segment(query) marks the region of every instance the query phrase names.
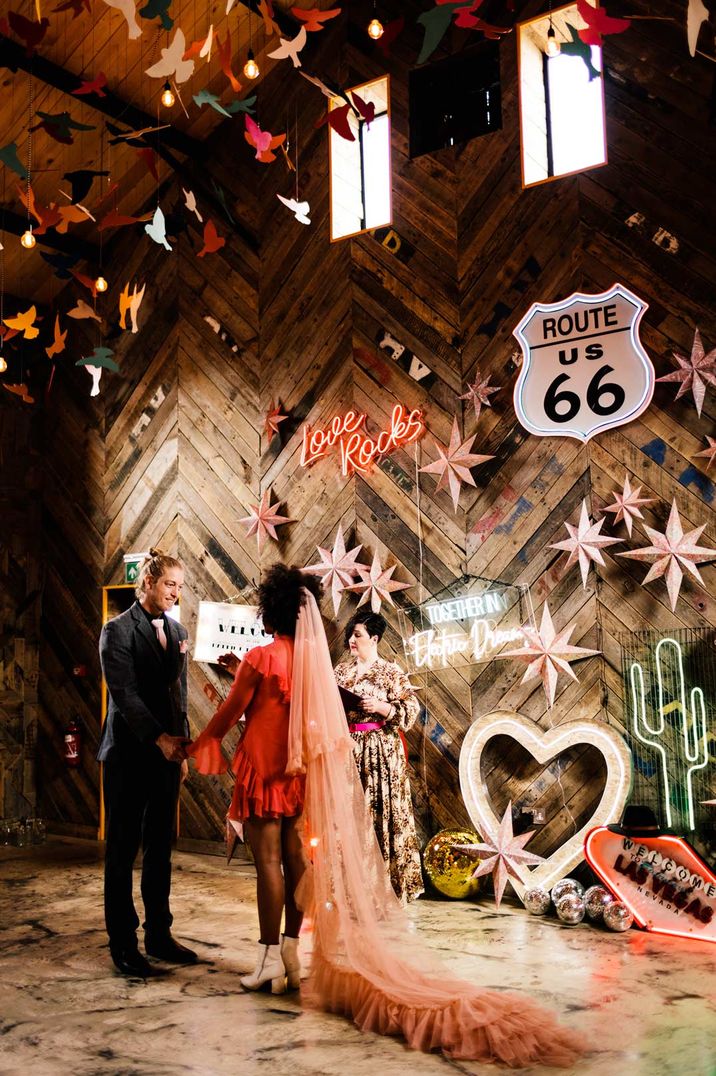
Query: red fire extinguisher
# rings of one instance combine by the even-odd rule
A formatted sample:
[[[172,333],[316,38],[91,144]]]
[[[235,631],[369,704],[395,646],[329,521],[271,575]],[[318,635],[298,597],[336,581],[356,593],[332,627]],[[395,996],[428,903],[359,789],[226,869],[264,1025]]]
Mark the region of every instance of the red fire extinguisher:
[[[80,761],[80,757],[81,735],[79,727],[76,721],[72,719],[66,729],[64,735],[64,759],[67,766],[71,768],[78,768]]]

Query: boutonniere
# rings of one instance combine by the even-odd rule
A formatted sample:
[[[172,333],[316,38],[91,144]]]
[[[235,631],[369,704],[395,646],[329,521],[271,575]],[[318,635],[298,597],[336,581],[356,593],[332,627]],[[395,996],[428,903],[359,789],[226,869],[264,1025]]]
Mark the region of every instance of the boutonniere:
[[[186,654],[189,649],[189,639],[184,639],[180,641],[179,648],[179,652],[182,654]]]

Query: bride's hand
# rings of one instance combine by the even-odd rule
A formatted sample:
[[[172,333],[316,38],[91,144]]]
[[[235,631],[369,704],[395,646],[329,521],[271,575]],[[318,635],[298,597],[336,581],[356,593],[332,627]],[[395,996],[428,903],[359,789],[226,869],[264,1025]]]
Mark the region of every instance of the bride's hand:
[[[234,653],[227,653],[221,655],[216,659],[220,667],[234,677],[241,661]]]

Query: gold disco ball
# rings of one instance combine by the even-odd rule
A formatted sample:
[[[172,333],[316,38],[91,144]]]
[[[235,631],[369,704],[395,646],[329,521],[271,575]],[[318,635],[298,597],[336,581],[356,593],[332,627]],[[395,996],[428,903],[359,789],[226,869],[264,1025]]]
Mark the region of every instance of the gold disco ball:
[[[426,875],[434,888],[443,895],[453,899],[462,899],[478,894],[482,884],[482,878],[472,878],[473,873],[482,858],[475,850],[468,847],[482,842],[482,838],[472,831],[454,830],[442,830],[429,840],[423,852],[423,863]]]

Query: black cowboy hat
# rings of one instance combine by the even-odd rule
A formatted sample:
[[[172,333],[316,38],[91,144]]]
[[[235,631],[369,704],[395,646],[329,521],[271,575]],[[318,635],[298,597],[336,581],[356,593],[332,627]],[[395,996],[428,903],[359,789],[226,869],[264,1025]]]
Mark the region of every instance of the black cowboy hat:
[[[611,825],[607,827],[610,832],[633,837],[656,837],[662,834],[654,812],[648,807],[640,805],[627,805],[624,810],[620,823],[616,825]]]

